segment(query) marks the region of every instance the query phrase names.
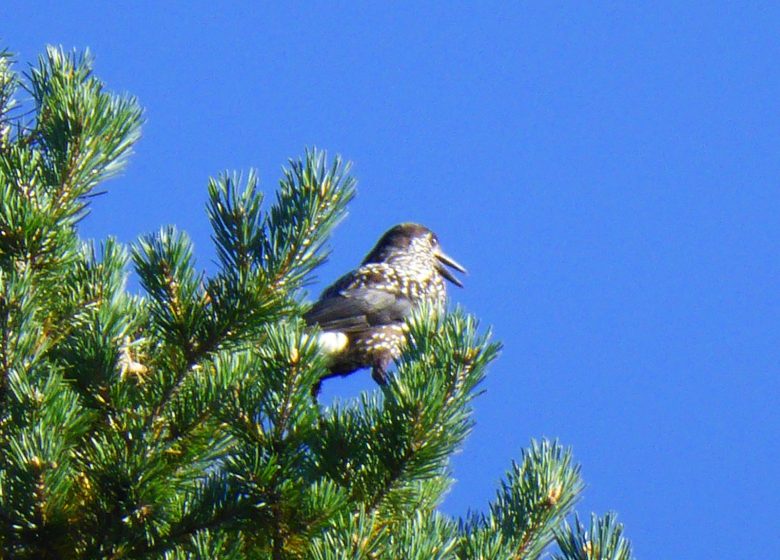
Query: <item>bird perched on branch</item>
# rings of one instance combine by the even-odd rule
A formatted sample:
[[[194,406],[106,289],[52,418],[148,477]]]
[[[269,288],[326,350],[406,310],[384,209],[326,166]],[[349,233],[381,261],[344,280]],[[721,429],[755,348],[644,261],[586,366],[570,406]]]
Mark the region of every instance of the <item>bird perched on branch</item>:
[[[316,395],[323,380],[335,376],[345,376],[361,368],[372,367],[372,378],[379,384],[385,384],[387,371],[392,361],[400,355],[405,338],[404,321],[416,307],[426,303],[443,309],[446,298],[445,279],[462,288],[462,284],[448,267],[466,273],[466,269],[442,251],[437,236],[426,227],[412,223],[403,223],[392,228],[385,233],[357,269],[346,274],[325,290],[320,298],[304,316],[307,324],[320,327],[319,343],[329,358],[330,373],[320,379],[313,390]]]

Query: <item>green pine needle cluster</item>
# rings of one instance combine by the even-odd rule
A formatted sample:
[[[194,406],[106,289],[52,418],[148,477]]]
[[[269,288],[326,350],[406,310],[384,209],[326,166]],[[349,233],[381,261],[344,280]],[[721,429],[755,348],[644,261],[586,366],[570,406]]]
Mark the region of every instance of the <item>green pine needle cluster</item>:
[[[0,51],[0,558],[78,558],[465,559],[540,559],[555,540],[558,559],[631,559],[630,549],[613,517],[593,518],[590,528],[565,523],[584,486],[570,450],[550,441],[533,442],[508,472],[487,512],[455,520],[436,510],[452,483],[449,459],[462,445],[473,424],[471,407],[489,365],[501,350],[474,318],[457,309],[444,315],[422,308],[409,322],[406,348],[388,385],[364,394],[360,399],[327,407],[312,399],[311,388],[327,370],[313,334],[300,319],[305,307],[303,288],[326,255],[326,242],[356,191],[348,165],[315,149],[290,162],[272,201],[266,205],[255,174],[223,174],[209,182],[207,210],[220,268],[209,277],[197,268],[194,249],[187,235],[169,226],[142,238],[129,250],[111,238],[96,244],[80,240],[77,227],[102,182],[120,172],[141,132],[142,112],[135,98],[111,94],[92,73],[90,56],[51,48],[26,75],[16,74],[10,53]],[[137,274],[144,296],[132,296],[124,287],[130,269]]]

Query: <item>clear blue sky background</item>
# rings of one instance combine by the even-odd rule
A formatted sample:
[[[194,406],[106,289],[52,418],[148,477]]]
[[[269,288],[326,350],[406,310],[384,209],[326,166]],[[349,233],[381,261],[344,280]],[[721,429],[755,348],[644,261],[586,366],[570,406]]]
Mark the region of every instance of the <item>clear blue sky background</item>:
[[[284,8],[258,8],[254,4],[6,1],[0,7],[0,38],[19,55],[22,67],[50,43],[93,49],[97,72],[112,89],[135,93],[146,110],[145,134],[125,175],[110,183],[82,228],[87,237],[114,235],[127,242],[170,222],[192,234],[201,266],[214,269],[205,210],[207,178],[225,169],[259,168],[268,192],[275,188],[283,162],[315,144],[354,161],[360,194],[331,242],[334,252],[313,292],[356,264],[383,230],[400,221],[417,220],[437,231],[446,249],[471,269],[466,286],[452,297],[491,326],[506,346],[476,404],[476,429],[453,464],[458,482],[442,507],[453,515],[484,508],[510,462],[533,437],[554,436],[573,447],[588,485],[580,512],[618,510],[640,558],[762,558],[780,549],[779,490],[780,236],[780,11],[777,4],[707,2],[569,3],[568,7],[525,3],[304,3]],[[326,384],[326,399],[373,388],[366,374]]]

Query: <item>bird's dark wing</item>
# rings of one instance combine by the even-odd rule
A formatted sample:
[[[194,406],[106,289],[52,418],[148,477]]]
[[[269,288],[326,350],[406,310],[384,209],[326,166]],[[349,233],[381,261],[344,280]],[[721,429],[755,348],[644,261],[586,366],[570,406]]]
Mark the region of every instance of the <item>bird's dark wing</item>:
[[[412,303],[408,298],[379,289],[365,286],[336,290],[328,290],[318,302],[308,311],[304,317],[309,325],[317,325],[323,330],[347,332],[358,332],[373,326],[401,322],[409,315],[412,309]]]

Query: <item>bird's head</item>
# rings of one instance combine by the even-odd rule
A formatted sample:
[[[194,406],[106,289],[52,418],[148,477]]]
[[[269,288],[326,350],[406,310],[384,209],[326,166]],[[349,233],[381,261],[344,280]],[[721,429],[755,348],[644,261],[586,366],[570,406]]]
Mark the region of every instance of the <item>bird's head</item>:
[[[403,223],[393,227],[384,234],[364,260],[362,264],[385,262],[406,262],[411,265],[418,265],[434,269],[442,277],[456,285],[462,288],[462,283],[449,268],[465,273],[466,269],[456,261],[444,253],[441,248],[437,236],[425,226],[413,223]]]

